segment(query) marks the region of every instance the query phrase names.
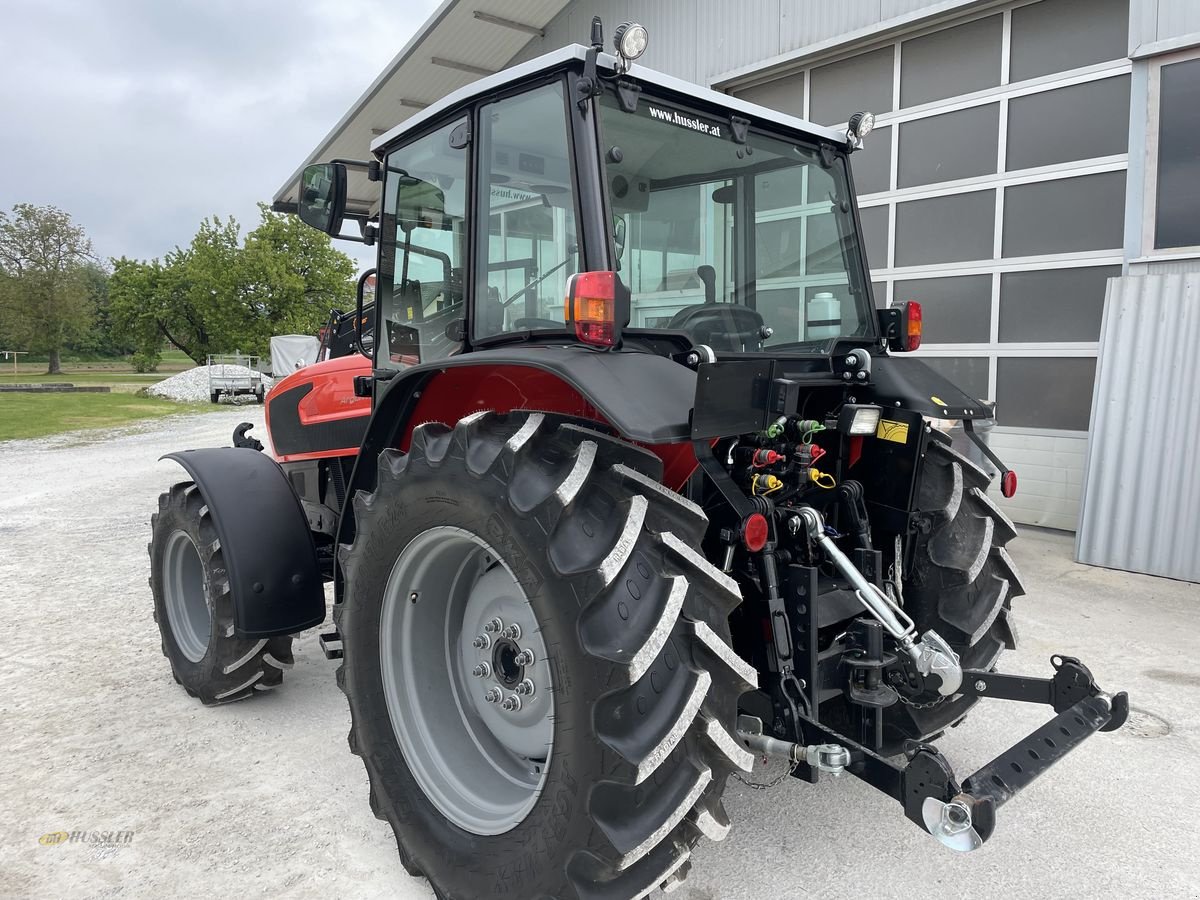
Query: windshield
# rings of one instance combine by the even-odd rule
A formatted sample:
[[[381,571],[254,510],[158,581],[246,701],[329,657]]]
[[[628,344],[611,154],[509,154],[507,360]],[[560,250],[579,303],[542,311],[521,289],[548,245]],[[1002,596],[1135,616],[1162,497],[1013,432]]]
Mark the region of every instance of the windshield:
[[[606,173],[620,277],[632,293],[630,327],[678,329],[717,349],[740,351],[799,344],[826,346],[833,338],[870,335],[872,307],[856,226],[844,155],[832,153],[823,158],[815,147],[750,131],[746,143],[735,142],[728,121],[703,115],[641,95],[635,112],[623,112],[615,96],[607,92],[599,100]]]

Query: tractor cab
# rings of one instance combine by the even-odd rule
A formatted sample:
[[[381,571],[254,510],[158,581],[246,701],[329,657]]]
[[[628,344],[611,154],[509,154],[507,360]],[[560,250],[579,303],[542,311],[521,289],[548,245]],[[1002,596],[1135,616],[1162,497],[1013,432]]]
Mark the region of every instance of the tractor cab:
[[[670,354],[708,347],[708,356],[753,353],[830,356],[837,346],[878,346],[880,335],[854,197],[849,155],[870,129],[872,117],[857,113],[854,130],[844,132],[813,125],[634,66],[631,59],[576,45],[478,82],[442,100],[374,141],[368,173],[382,182],[374,219],[364,226],[363,240],[379,243],[378,299],[381,329],[375,352],[375,369],[385,370],[509,344],[580,344],[598,349],[635,348]],[[308,167],[299,213],[308,222],[336,236],[341,229],[346,161]],[[893,341],[894,349],[910,349],[910,342]],[[893,318],[884,323],[899,335]]]

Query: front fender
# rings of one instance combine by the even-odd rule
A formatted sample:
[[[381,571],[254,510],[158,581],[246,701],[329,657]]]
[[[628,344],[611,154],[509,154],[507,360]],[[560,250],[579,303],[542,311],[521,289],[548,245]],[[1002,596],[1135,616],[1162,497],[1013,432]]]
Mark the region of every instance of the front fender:
[[[208,509],[221,544],[234,605],[236,634],[245,637],[267,637],[292,633],[320,624],[326,616],[323,583],[318,567],[315,544],[299,500],[279,465],[265,454],[248,448],[228,447],[173,452],[162,457],[179,463],[194,481]]]

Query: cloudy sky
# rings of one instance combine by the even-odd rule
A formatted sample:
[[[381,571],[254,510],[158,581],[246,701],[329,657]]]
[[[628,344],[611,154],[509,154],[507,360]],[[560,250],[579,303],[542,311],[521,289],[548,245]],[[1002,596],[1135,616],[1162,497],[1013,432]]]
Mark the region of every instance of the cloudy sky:
[[[437,5],[436,0],[26,0],[3,0],[0,24],[0,209],[8,210],[16,202],[57,205],[85,226],[99,256],[157,257],[190,240],[200,220],[209,214],[234,215],[246,228],[257,223],[256,201],[270,201],[275,191],[405,43]]]

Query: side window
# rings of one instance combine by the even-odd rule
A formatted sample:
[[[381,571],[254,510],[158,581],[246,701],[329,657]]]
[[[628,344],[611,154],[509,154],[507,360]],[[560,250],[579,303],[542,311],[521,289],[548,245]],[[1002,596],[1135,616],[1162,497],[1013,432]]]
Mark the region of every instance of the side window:
[[[381,219],[381,254],[377,286],[380,332],[376,358],[378,368],[401,367],[448,356],[462,345],[448,336],[448,328],[464,316],[463,266],[467,247],[466,220],[467,149],[454,133],[466,128],[466,119],[452,123],[387,155],[383,207]]]
[[[542,329],[564,330],[564,310],[567,279],[578,270],[578,252],[576,212],[562,83],[557,82],[480,107],[480,185],[486,186],[481,194],[477,236],[478,253],[476,307],[473,317],[474,337],[481,338],[511,332]]]

